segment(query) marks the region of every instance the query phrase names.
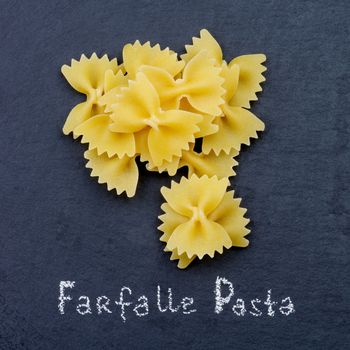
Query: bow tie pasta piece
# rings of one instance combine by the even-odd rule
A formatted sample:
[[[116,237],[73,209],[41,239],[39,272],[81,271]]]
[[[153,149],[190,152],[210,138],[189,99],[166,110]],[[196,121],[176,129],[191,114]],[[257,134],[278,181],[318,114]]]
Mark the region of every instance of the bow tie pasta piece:
[[[209,57],[215,60],[216,65],[220,66],[223,59],[222,51],[220,46],[213,36],[205,29],[200,30],[200,38],[193,37],[193,45],[185,45],[186,54],[181,55],[181,59],[188,62],[201,51],[206,51]]]
[[[143,136],[147,138],[147,144],[150,157],[154,166],[160,166],[165,161],[171,161],[174,156],[180,156],[182,151],[189,149],[189,143],[194,141],[194,135],[199,129],[197,124],[202,121],[202,116],[197,114],[181,110],[170,110],[164,111],[160,109],[160,101],[157,93],[153,86],[142,72],[138,72],[135,81],[130,81],[128,88],[122,89],[122,93],[118,97],[117,103],[112,106],[112,113],[111,117],[113,122],[110,128],[112,131],[124,133],[136,133],[145,130],[148,134]]]
[[[233,246],[247,246],[248,242],[244,237],[250,232],[246,227],[250,219],[243,218],[246,210],[239,207],[240,200],[233,198],[233,191],[225,193],[228,183],[227,179],[219,180],[215,177],[210,178],[206,176],[198,177],[194,174],[188,179],[182,178],[179,184],[172,182],[171,188],[162,187],[161,192],[166,201],[160,208],[165,212],[159,218],[163,223],[157,228],[164,233],[159,240],[166,243],[166,251],[172,251],[172,259],[179,259],[178,267],[185,268],[197,257],[201,260],[205,254],[213,257],[215,252],[222,254],[224,248],[229,248]]]
[[[89,143],[89,150],[96,149],[98,156],[106,152],[109,158],[117,154],[119,158],[121,158],[126,155],[132,157],[136,154],[134,133],[120,133],[112,132],[109,128],[112,121],[108,115],[97,115],[85,121],[74,129],[74,135],[77,137],[82,135],[81,143]]]
[[[241,107],[250,108],[250,101],[258,100],[256,93],[262,91],[261,85],[260,84],[266,80],[262,73],[266,71],[266,67],[262,63],[266,61],[266,56],[263,54],[254,54],[250,55],[245,55],[234,58],[229,64],[229,68],[235,65],[239,65],[239,79],[237,88],[229,103],[232,106],[237,106]]]
[[[130,80],[128,87],[121,89],[121,93],[118,95],[114,105],[112,105],[112,111],[111,118],[113,122],[111,126],[111,130],[117,132],[137,132],[149,127],[158,127],[158,120],[157,116],[161,113],[159,98],[154,88],[147,78],[143,73],[139,72],[137,75],[136,80]]]
[[[225,93],[223,97],[227,103],[231,99],[236,89],[238,84],[239,72],[239,65],[232,64],[230,67],[227,64],[223,59],[222,51],[220,46],[214,37],[210,34],[208,30],[202,29],[200,32],[200,38],[193,37],[193,45],[185,45],[186,50],[186,54],[180,56],[184,61],[188,62],[196,55],[200,52],[204,51],[208,57],[214,60],[216,66],[221,67],[222,70],[220,75],[224,79],[223,88],[225,89]]]
[[[221,115],[220,106],[224,101],[222,97],[224,95],[225,91],[222,86],[224,79],[220,76],[221,68],[215,67],[214,60],[208,58],[204,51],[200,52],[187,63],[183,71],[182,80],[182,88],[184,91],[183,95],[187,98],[192,107],[204,113],[212,115]]]
[[[213,60],[208,57],[204,51],[201,51],[187,63],[183,71],[182,78],[175,80],[166,70],[155,67],[145,66],[140,69],[145,74],[157,91],[163,108],[168,109],[175,109],[179,108],[180,100],[184,97],[186,97],[190,105],[195,109],[203,113],[216,116],[221,114],[220,105],[224,103],[223,96],[225,91],[222,85],[225,81],[221,76],[221,68],[215,66]]]
[[[171,189],[163,187],[160,191],[172,210],[186,218],[185,222],[177,226],[170,236],[167,242],[167,248],[171,251],[176,249],[179,255],[185,253],[190,258],[197,255],[201,260],[206,253],[213,258],[215,251],[222,253],[224,247],[231,248],[231,241],[228,235],[222,226],[208,219],[208,215],[218,206],[222,199],[226,190],[227,184],[227,179],[217,180],[217,178],[211,178],[205,177],[199,178],[195,175],[189,179],[182,178],[179,184],[173,183]]]
[[[241,144],[250,145],[250,138],[258,138],[257,131],[263,131],[265,127],[263,122],[251,113],[244,109],[237,106],[233,107],[228,103],[232,104],[238,95],[240,91],[248,91],[250,87],[255,86],[254,90],[256,85],[244,82],[244,75],[241,75],[242,70],[240,65],[236,63],[231,63],[228,65],[223,61],[221,74],[225,81],[223,85],[226,91],[224,98],[226,102],[221,107],[223,114],[221,118],[216,118],[213,123],[217,125],[218,129],[217,133],[209,135],[203,138],[203,152],[206,154],[213,150],[217,155],[222,151],[228,153],[233,148],[240,150]],[[243,80],[243,86],[246,84],[247,89],[241,86],[241,90],[240,90],[239,79]],[[254,92],[251,93],[255,96]]]
[[[109,158],[106,153],[99,155],[97,154],[96,150],[89,150],[84,153],[84,157],[88,160],[86,167],[92,169],[91,177],[98,177],[98,183],[102,184],[106,183],[108,191],[115,189],[119,195],[125,191],[128,197],[132,197],[135,196],[139,173],[137,165],[134,157],[123,156],[121,159],[116,156]]]
[[[241,144],[250,145],[250,138],[258,138],[257,131],[263,131],[265,127],[264,123],[251,112],[241,107],[232,107],[224,104],[223,109],[225,116],[216,118],[214,122],[218,125],[219,129],[217,133],[203,137],[202,149],[203,153],[207,154],[212,151],[217,155],[222,151],[228,154],[231,150],[233,148],[239,151],[241,147]]]
[[[141,66],[146,65],[158,67],[163,69],[168,72],[171,76],[175,76],[180,73],[184,66],[184,62],[178,60],[176,53],[172,51],[167,48],[161,51],[159,44],[152,47],[151,46],[149,41],[142,45],[138,40],[133,44],[128,44],[124,46],[123,51],[123,55],[124,67],[130,79],[134,79],[138,71]]]
[[[106,71],[111,70],[117,73],[118,67],[116,59],[109,60],[107,54],[100,58],[95,53],[89,58],[82,54],[80,61],[72,60],[71,66],[66,65],[62,66],[61,72],[72,87],[79,92],[86,95],[87,99],[86,101],[75,106],[69,114],[63,128],[63,132],[67,135],[72,132],[75,128],[77,126],[92,116],[103,112],[103,110],[98,104],[99,99],[102,95],[104,91],[104,79]]]
[[[235,95],[230,96],[230,105],[241,107],[250,108],[250,101],[257,100],[256,93],[262,91],[262,89],[260,85],[265,79],[262,74],[266,69],[262,64],[266,60],[266,56],[262,54],[254,54],[250,55],[245,55],[234,58],[229,64],[229,67],[236,64],[239,68],[239,86]],[[193,57],[201,51],[205,51],[209,57],[214,59],[217,66],[222,66],[223,70],[226,63],[223,59],[221,47],[215,39],[207,30],[204,29],[200,31],[200,38],[194,37],[192,45],[186,45],[186,54],[181,55],[181,59],[187,62]]]

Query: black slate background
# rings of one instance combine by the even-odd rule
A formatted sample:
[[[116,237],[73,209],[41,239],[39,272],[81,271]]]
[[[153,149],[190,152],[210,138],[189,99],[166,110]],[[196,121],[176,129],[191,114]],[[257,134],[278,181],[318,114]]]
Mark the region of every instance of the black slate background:
[[[349,330],[349,202],[350,159],[349,152],[349,8],[347,1],[241,1],[80,1],[1,1],[0,22],[0,101],[1,105],[0,168],[0,349],[346,349],[350,347]],[[171,182],[165,175],[142,172],[136,197],[130,200],[115,195],[89,177],[82,154],[85,147],[60,132],[68,111],[83,98],[71,89],[60,74],[60,66],[85,53],[107,54],[120,57],[122,46],[137,39],[168,46],[179,52],[201,28],[208,28],[222,45],[226,59],[242,54],[263,52],[268,56],[266,80],[259,102],[253,104],[253,111],[266,122],[266,130],[250,148],[244,148],[239,158],[238,174],[231,182],[251,218],[250,248],[243,250],[232,250],[214,260],[207,259],[185,271],[178,270],[162,250],[157,229],[161,199],[159,188]],[[72,297],[105,295],[117,299],[122,285],[130,286],[134,298],[144,294],[150,298],[150,315],[139,320],[128,308],[126,324],[122,323],[119,314],[81,316],[74,311],[76,300],[68,304],[65,315],[60,315],[57,308],[59,280],[75,280],[77,284]],[[288,295],[295,302],[296,314],[289,316],[237,317],[227,308],[219,315],[215,315],[213,292],[216,276],[225,277],[235,285],[236,299],[266,298],[266,289],[272,289],[272,297],[278,301]],[[164,289],[172,287],[176,298],[193,295],[198,312],[190,315],[159,313],[155,305],[157,283]]]

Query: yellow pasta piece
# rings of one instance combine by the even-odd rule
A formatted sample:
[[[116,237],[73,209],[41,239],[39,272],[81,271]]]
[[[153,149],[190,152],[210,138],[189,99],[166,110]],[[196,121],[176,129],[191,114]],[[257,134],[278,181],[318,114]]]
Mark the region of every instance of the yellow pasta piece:
[[[226,178],[219,180],[215,177],[201,176],[192,175],[189,179],[182,178],[180,183],[172,182],[171,188],[161,187],[161,193],[167,201],[161,207],[164,213],[158,217],[163,223],[157,228],[164,233],[159,240],[166,243],[166,251],[172,252],[171,260],[179,259],[179,268],[186,268],[197,256],[200,260],[205,255],[214,256],[215,252],[223,253],[223,249],[235,246],[243,247],[248,245],[248,241],[244,237],[250,232],[246,227],[250,219],[243,218],[246,210],[239,207],[240,199],[233,199],[233,191],[226,192],[228,182]]]
[[[203,113],[216,116],[221,114],[220,105],[225,102],[222,97],[226,91],[222,86],[224,79],[220,76],[221,72],[221,68],[215,66],[212,59],[209,58],[204,51],[201,51],[187,63],[183,71],[182,78],[176,80],[165,70],[157,67],[145,66],[140,69],[147,77],[155,88],[160,98],[162,107],[168,109],[175,109],[179,108],[180,100],[184,97],[186,97],[190,105],[197,110]]]
[[[266,61],[266,56],[263,54],[253,54],[251,55],[245,55],[234,58],[229,64],[229,68],[235,65],[239,65],[239,78],[237,90],[229,102],[230,106],[237,106],[241,107],[250,108],[250,102],[258,99],[255,93],[262,91],[260,84],[266,80],[262,74],[267,69],[262,63]]]
[[[236,85],[235,93],[230,95],[227,100],[231,106],[250,108],[250,101],[257,100],[256,93],[263,90],[260,85],[265,79],[262,74],[267,69],[261,64],[266,60],[266,56],[262,54],[254,54],[250,55],[243,55],[235,58],[229,63],[228,68],[230,68],[234,65],[237,65],[236,69],[239,71],[239,83],[238,88]],[[193,45],[185,45],[186,53],[180,57],[187,62],[193,57],[201,51],[205,51],[209,57],[214,59],[217,66],[221,66],[224,71],[225,69],[226,63],[223,59],[221,47],[215,39],[207,30],[204,29],[200,31],[200,38],[193,37]],[[225,90],[232,90],[224,83]],[[230,75],[225,74],[225,79],[230,79]]]
[[[181,59],[188,62],[201,51],[206,51],[209,57],[215,60],[216,65],[220,66],[223,58],[222,51],[220,46],[213,36],[205,29],[200,30],[200,38],[193,37],[193,45],[185,45],[186,54],[181,55]]]
[[[213,60],[208,59],[204,52],[202,51],[189,61],[184,70],[182,79],[186,88],[184,96],[187,98],[189,103],[196,109],[204,113],[217,116],[221,114],[220,105],[225,102],[222,97],[224,95],[225,91],[222,85],[224,83],[224,79],[220,76],[221,68],[213,66]]]
[[[89,150],[96,149],[98,156],[105,152],[107,153],[108,157],[112,157],[117,154],[119,158],[127,155],[131,157],[135,155],[136,151],[134,134],[130,133],[120,133],[112,132],[109,128],[111,121],[110,117],[107,115],[98,115],[88,119],[74,129],[74,135],[77,137],[82,136],[81,143],[89,143]]]
[[[147,138],[147,143],[148,149],[144,151],[149,154],[154,166],[160,166],[165,161],[171,161],[174,156],[180,156],[183,150],[189,149],[189,143],[194,141],[194,135],[199,129],[197,125],[202,120],[202,116],[194,113],[181,110],[170,110],[164,111],[160,109],[160,101],[157,93],[153,86],[142,72],[138,72],[135,81],[130,81],[128,88],[122,89],[122,93],[118,96],[117,103],[112,106],[112,112],[111,117],[113,121],[110,127],[113,132],[128,133],[136,133],[146,129],[147,133],[142,135]]]
[[[98,183],[102,184],[106,183],[108,191],[115,189],[118,195],[125,191],[128,197],[132,197],[135,195],[139,174],[137,165],[134,157],[125,156],[121,158],[117,156],[109,158],[106,153],[99,155],[97,154],[96,150],[89,150],[84,153],[84,157],[88,160],[86,167],[92,169],[91,177],[98,177]]]
[[[222,151],[228,154],[232,148],[240,151],[241,144],[250,145],[250,138],[258,138],[257,131],[263,131],[265,127],[264,123],[251,112],[241,107],[232,107],[225,104],[223,108],[226,117],[219,117],[214,121],[218,126],[220,130],[216,133],[203,138],[202,149],[203,153],[207,154],[213,150],[217,155]]]
[[[226,181],[222,187],[218,184],[216,187],[213,182],[203,181],[202,186],[194,181],[193,188],[186,188],[186,191],[191,191],[192,196],[185,196],[185,192],[180,189],[174,189],[175,194],[169,193],[162,188],[161,192],[168,202],[173,210],[177,211],[181,209],[184,216],[188,218],[186,222],[176,227],[167,241],[167,248],[171,250],[176,249],[179,255],[185,253],[190,258],[197,255],[201,260],[206,253],[213,258],[215,251],[222,253],[224,248],[231,248],[231,242],[230,238],[222,226],[212,221],[207,218],[208,214],[219,204],[223,197],[222,188],[225,192],[226,186]],[[179,197],[185,197],[182,199],[188,206],[187,208],[176,203]],[[207,196],[202,199],[203,194]],[[210,201],[212,198],[213,202]]]
[[[89,58],[82,54],[80,61],[72,60],[71,66],[63,65],[61,71],[71,86],[80,93],[85,94],[87,99],[86,102],[81,103],[74,107],[69,114],[63,128],[63,132],[67,135],[72,132],[80,124],[92,116],[103,112],[103,108],[100,107],[98,102],[104,91],[104,82],[105,72],[109,70],[115,72],[118,70],[117,59],[109,60],[107,54],[100,58],[95,53]]]
[[[239,64],[231,62],[229,66],[223,60],[221,75],[225,80],[223,85],[226,91],[224,96],[225,102],[221,107],[223,115],[219,118],[215,118],[213,124],[218,126],[218,132],[210,135],[204,135],[203,142],[203,152],[206,154],[213,150],[217,155],[222,151],[229,153],[232,148],[239,150],[242,143],[248,145],[250,144],[250,138],[258,138],[257,131],[264,131],[264,123],[251,113],[242,108],[236,106],[232,107],[229,103],[232,104],[236,97],[239,91],[239,79],[243,77],[240,75],[241,69]],[[247,89],[241,87],[242,91],[250,91],[249,89],[252,85],[247,82]],[[242,97],[245,93],[241,94]]]
[[[138,40],[133,44],[128,44],[124,46],[123,51],[123,55],[124,67],[130,79],[134,79],[138,71],[141,66],[146,65],[158,67],[163,69],[167,71],[171,76],[175,76],[182,70],[184,66],[184,62],[178,60],[176,53],[172,51],[167,48],[161,51],[159,44],[152,47],[151,46],[149,41],[142,45]]]

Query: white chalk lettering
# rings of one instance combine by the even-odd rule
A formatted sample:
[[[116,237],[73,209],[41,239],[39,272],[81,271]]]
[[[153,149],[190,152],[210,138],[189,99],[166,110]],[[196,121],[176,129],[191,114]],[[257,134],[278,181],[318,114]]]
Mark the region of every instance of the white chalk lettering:
[[[157,305],[160,312],[165,312],[168,310],[172,312],[177,312],[181,306],[181,305],[174,307],[173,306],[172,289],[170,288],[168,288],[168,305],[163,308],[162,309],[161,302],[161,289],[159,285],[157,287]]]
[[[252,300],[251,301],[251,305],[254,311],[249,311],[251,315],[256,316],[254,317],[258,317],[262,316],[262,314],[261,310],[257,308],[256,304],[261,303],[261,300],[257,298]]]
[[[127,291],[131,297],[132,294],[131,289],[127,287],[122,287],[121,289],[119,301],[115,301],[115,303],[121,307],[121,313],[120,315],[124,323],[126,322],[125,311],[125,306],[129,306],[133,303],[131,302],[124,302],[124,291]]]
[[[140,304],[137,304],[134,308],[133,310],[137,316],[142,317],[148,315],[149,311],[148,299],[146,296],[142,295],[142,296],[138,298],[138,302],[140,302]],[[138,310],[143,309],[144,311],[142,312]]]
[[[278,304],[277,302],[273,301],[271,301],[271,290],[268,290],[267,294],[267,298],[265,302],[264,303],[267,307],[268,305],[268,315],[272,317],[275,315],[275,311],[273,310],[273,306]]]
[[[112,312],[108,307],[109,303],[110,305],[110,300],[108,297],[104,296],[98,296],[96,300],[96,306],[98,314],[100,314],[104,311],[108,313],[112,313]]]
[[[82,315],[91,314],[92,312],[91,313],[90,301],[89,297],[85,296],[80,296],[78,300],[80,301],[85,300],[85,303],[78,304],[76,308],[77,311]]]
[[[181,302],[183,311],[183,314],[188,314],[198,311],[195,309],[188,309],[188,307],[192,306],[194,303],[194,299],[189,297],[184,297]]]
[[[292,302],[290,297],[283,298],[281,304],[289,302],[288,303],[288,305],[282,305],[279,309],[279,310],[283,315],[288,316],[290,314],[295,312],[294,305]]]
[[[223,305],[228,304],[231,298],[234,294],[234,289],[232,283],[230,282],[225,278],[220,277],[218,276],[216,280],[215,288],[214,292],[215,296],[215,313],[219,314],[220,313],[221,313],[223,309]],[[222,285],[228,286],[228,290],[229,292],[224,298],[222,295]]]
[[[75,281],[60,281],[59,286],[59,295],[58,300],[60,301],[58,305],[59,312],[62,314],[66,313],[65,312],[64,309],[65,305],[65,301],[69,301],[73,299],[72,298],[70,295],[65,296],[65,289],[69,288],[72,289],[75,285]]]
[[[184,315],[189,315],[198,311],[197,302],[194,297],[184,296],[179,297],[171,287],[162,289],[159,284],[150,297],[148,294],[133,294],[131,288],[124,286],[118,290],[119,298],[111,298],[106,295],[102,295],[91,298],[87,295],[76,294],[78,289],[75,281],[59,281],[58,312],[63,315],[75,309],[78,314],[83,315],[95,314],[107,317],[111,314],[115,314],[124,323],[130,319],[135,319],[152,315],[152,313],[166,313],[173,314],[177,317]],[[214,297],[214,313],[219,314],[225,311],[226,316],[229,312],[233,318],[252,317],[275,317],[279,315],[283,317],[291,315],[295,313],[295,306],[290,296],[272,299],[272,289],[265,290],[266,299],[255,298],[251,300],[238,295],[241,290],[240,286],[236,290],[234,283],[223,277],[217,276],[215,282]],[[204,305],[205,299],[198,305]],[[206,303],[211,309],[213,305]]]
[[[244,316],[246,312],[245,305],[245,303],[243,299],[237,299],[236,304],[233,305],[232,309],[234,313],[238,316]]]

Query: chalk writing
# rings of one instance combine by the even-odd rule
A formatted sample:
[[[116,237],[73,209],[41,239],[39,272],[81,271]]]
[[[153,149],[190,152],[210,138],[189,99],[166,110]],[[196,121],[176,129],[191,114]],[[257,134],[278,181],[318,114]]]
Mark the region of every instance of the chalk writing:
[[[234,288],[232,283],[225,278],[218,276],[216,280],[214,292],[215,298],[215,304],[214,313],[219,314],[224,310],[224,306],[230,303],[232,298],[234,295]],[[292,302],[291,298],[289,297],[282,299],[280,309],[275,307],[280,303],[272,300],[272,291],[270,288],[267,292],[266,300],[264,301],[263,305],[267,306],[266,315],[272,317],[276,316],[275,315],[277,309],[282,315],[287,316],[295,312],[294,304]],[[238,298],[232,307],[233,314],[238,316],[242,316],[246,315],[247,311],[245,306],[245,302],[242,298]],[[256,304],[261,304],[261,300],[257,298],[250,301],[251,309],[248,313],[256,317],[260,317],[263,316],[263,311]]]
[[[101,295],[94,298],[84,295],[77,295],[75,291],[78,284],[74,281],[60,281],[59,285],[58,308],[60,315],[67,314],[67,310],[74,310],[79,314],[83,316],[94,315],[92,314],[101,315],[118,314],[123,324],[133,316],[139,318],[143,318],[153,313],[157,313],[181,314],[187,316],[197,312],[195,297],[184,296],[179,298],[178,292],[174,293],[171,287],[163,289],[160,285],[157,286],[152,299],[145,295],[135,296],[131,288],[127,286],[123,286],[119,291],[119,298],[115,299],[105,295]],[[232,316],[241,318],[248,316],[261,317],[265,316],[270,317],[274,317],[277,315],[288,316],[295,313],[295,308],[293,303],[291,297],[287,296],[280,301],[273,299],[272,289],[266,290],[266,298],[262,300],[258,298],[250,300],[241,296],[235,299],[235,289],[233,283],[226,278],[217,276],[215,283],[213,303],[214,309],[214,314],[218,315],[229,312]],[[71,307],[67,308],[68,303],[76,308]]]

